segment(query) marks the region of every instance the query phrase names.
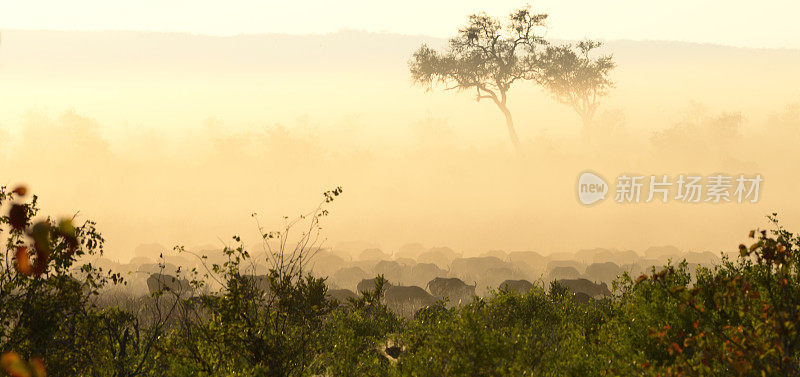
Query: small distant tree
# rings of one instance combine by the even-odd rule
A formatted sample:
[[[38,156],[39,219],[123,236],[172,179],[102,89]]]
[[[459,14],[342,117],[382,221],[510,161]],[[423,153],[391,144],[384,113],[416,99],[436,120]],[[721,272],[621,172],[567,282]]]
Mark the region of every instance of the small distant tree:
[[[508,24],[504,27],[499,20],[483,13],[470,16],[467,25],[459,30],[458,35],[450,40],[448,48],[443,52],[439,52],[426,45],[421,46],[414,54],[409,63],[410,72],[415,83],[424,86],[428,91],[436,84],[444,85],[447,90],[475,90],[476,100],[491,99],[504,114],[510,139],[515,148],[519,150],[519,140],[514,125],[511,113],[507,105],[507,93],[514,82],[531,78],[531,72],[536,63],[534,47],[538,44],[545,44],[544,40],[536,34],[537,28],[544,26],[547,14],[535,14],[527,7],[515,11],[510,15]]]
[[[608,77],[609,73],[615,66],[611,55],[603,55],[596,58],[589,57],[591,52],[603,44],[598,41],[585,40],[580,42],[575,46],[571,44],[559,46],[548,46],[538,58],[538,67],[535,79],[540,84],[558,101],[569,106],[580,115],[585,129],[591,125],[599,104],[600,97],[607,95],[610,89],[614,87],[614,83]]]

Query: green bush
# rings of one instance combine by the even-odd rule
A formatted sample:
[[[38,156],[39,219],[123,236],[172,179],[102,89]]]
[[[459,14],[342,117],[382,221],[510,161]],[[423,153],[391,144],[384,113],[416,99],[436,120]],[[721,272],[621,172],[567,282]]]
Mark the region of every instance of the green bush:
[[[189,272],[192,287],[199,290],[215,278],[221,288],[214,292],[188,298],[167,289],[120,305],[97,305],[95,299],[106,286],[125,283],[118,274],[78,262],[82,256],[102,254],[103,239],[91,221],[74,228],[71,221],[34,220],[38,214],[35,197],[28,203],[22,201],[23,191],[0,188],[0,206],[6,209],[0,223],[6,242],[6,259],[0,259],[0,367],[11,376],[41,376],[45,367],[49,376],[531,376],[777,376],[800,375],[800,238],[782,228],[773,215],[774,230],[752,232],[753,245],[740,245],[738,259],[725,259],[717,266],[692,271],[684,261],[635,278],[623,273],[614,284],[615,296],[598,301],[582,302],[561,285],[536,286],[524,295],[503,289],[451,309],[436,305],[420,311],[414,318],[399,318],[382,301],[385,280],[379,276],[377,289],[341,305],[328,298],[325,280],[308,275],[304,266],[314,255],[320,217],[327,213],[321,206],[305,217],[313,231],[303,232],[296,246],[286,247],[290,222],[282,233],[264,233],[265,246],[280,245],[269,252],[270,273],[259,278],[251,275],[252,258],[236,236],[234,247],[225,248],[225,262],[208,266],[209,273],[201,276],[196,269]],[[340,193],[339,189],[326,193],[324,204]]]
[[[387,342],[391,338],[401,330],[402,324],[398,317],[387,308],[380,300],[386,287],[386,280],[380,275],[376,281],[376,289],[371,292],[367,292],[359,299],[351,301],[334,311],[326,322],[323,334],[320,339],[323,344],[323,350],[316,362],[316,373],[337,376],[388,376],[391,368],[391,362],[384,354]]]

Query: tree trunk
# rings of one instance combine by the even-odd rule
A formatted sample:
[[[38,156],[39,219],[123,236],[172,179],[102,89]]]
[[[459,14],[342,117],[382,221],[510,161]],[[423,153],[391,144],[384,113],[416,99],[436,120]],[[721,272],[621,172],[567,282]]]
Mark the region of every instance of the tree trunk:
[[[509,136],[516,151],[520,153],[520,142],[514,127],[512,116],[509,110],[505,107],[502,109],[506,119],[506,125],[508,130]]]
[[[508,129],[509,136],[514,147],[517,152],[520,152],[520,142],[514,127],[512,116],[504,101],[499,101],[495,100],[497,105],[503,113],[505,117],[507,129]]]
[[[594,116],[596,111],[596,104],[585,108],[576,108],[576,110],[580,116],[582,120],[584,131],[588,131],[592,126],[594,120]]]

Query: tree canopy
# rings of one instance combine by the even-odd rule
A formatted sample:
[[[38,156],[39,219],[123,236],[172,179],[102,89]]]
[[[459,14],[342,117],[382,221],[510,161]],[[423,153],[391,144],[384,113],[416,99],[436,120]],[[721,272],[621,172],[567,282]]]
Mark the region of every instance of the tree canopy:
[[[442,85],[448,90],[475,90],[476,100],[491,99],[504,114],[510,139],[515,147],[519,149],[519,141],[507,103],[507,93],[513,82],[530,79],[536,63],[536,45],[542,45],[546,42],[538,33],[538,29],[544,26],[547,15],[534,13],[527,7],[511,12],[505,27],[499,20],[484,13],[471,15],[466,26],[460,28],[456,37],[452,38],[446,51],[440,52],[426,45],[421,46],[413,55],[409,65],[413,81],[429,90],[436,84]]]
[[[510,140],[518,151],[520,144],[511,113],[507,102],[508,92],[514,82],[530,80],[542,85],[557,101],[568,105],[580,115],[585,127],[591,123],[598,107],[600,97],[605,96],[614,85],[608,76],[615,66],[611,54],[592,58],[591,52],[601,46],[600,42],[588,40],[573,44],[551,46],[541,35],[548,15],[533,12],[529,6],[511,12],[505,23],[484,13],[470,15],[466,25],[458,30],[458,34],[449,40],[448,46],[441,52],[424,44],[412,55],[409,66],[413,81],[429,90],[438,85],[448,90],[474,90],[476,100],[491,99],[504,115]]]
[[[603,45],[598,41],[585,40],[580,42],[575,46],[570,44],[559,46],[548,46],[538,60],[538,67],[535,79],[540,84],[558,101],[569,106],[581,116],[584,126],[590,125],[599,105],[599,98],[606,95],[615,84],[608,77],[610,72],[615,66],[611,55],[602,55],[596,58],[590,56],[591,51]]]

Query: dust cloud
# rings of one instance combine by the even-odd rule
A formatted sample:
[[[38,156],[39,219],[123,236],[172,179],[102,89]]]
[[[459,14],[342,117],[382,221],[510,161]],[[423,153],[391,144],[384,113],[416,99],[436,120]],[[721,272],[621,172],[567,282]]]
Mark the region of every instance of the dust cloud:
[[[255,244],[259,234],[253,215],[267,228],[280,228],[284,216],[293,217],[316,207],[324,191],[340,185],[345,193],[330,206],[323,230],[326,246],[355,245],[378,247],[391,256],[407,243],[449,247],[466,256],[496,250],[556,253],[603,247],[642,252],[652,246],[673,245],[684,251],[732,251],[751,228],[766,225],[765,215],[776,212],[789,229],[800,229],[800,200],[797,196],[800,128],[800,50],[763,50],[655,41],[608,41],[603,49],[614,54],[616,88],[602,102],[595,126],[583,130],[579,117],[528,82],[511,89],[509,102],[524,148],[516,154],[507,139],[502,116],[491,103],[475,102],[472,92],[425,91],[411,84],[406,63],[419,44],[443,45],[443,39],[350,31],[312,36],[268,35],[213,37],[179,34],[108,32],[62,32],[3,30],[0,65],[0,184],[26,183],[40,198],[44,213],[77,214],[79,219],[95,219],[107,240],[107,256],[126,262],[140,245],[185,245],[189,248],[220,248],[236,233]],[[588,207],[577,202],[576,177],[585,170],[597,171],[611,185],[620,174],[663,175],[761,174],[764,179],[758,203],[615,203],[613,190],[605,201]],[[141,254],[154,253],[161,247],[139,248]]]

